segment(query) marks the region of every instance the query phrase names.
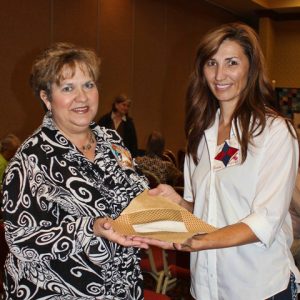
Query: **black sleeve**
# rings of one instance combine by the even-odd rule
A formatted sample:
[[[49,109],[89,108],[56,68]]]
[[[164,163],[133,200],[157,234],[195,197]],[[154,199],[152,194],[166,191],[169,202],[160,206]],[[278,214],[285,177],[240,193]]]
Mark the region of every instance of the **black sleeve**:
[[[135,127],[132,119],[128,119],[126,123],[127,123],[126,130],[124,138],[124,142],[126,146],[130,151],[133,157],[136,157],[138,154],[138,148],[137,137]]]
[[[101,126],[108,128],[113,128],[112,125],[111,113],[110,113],[103,115],[99,120],[97,123],[100,127]]]

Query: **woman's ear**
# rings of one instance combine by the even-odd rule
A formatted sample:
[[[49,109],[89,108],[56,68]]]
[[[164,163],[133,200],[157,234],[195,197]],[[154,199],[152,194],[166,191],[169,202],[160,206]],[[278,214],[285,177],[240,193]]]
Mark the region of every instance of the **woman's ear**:
[[[40,97],[44,103],[48,110],[49,111],[51,111],[51,101],[50,103],[49,98],[45,90],[41,90],[40,93]]]

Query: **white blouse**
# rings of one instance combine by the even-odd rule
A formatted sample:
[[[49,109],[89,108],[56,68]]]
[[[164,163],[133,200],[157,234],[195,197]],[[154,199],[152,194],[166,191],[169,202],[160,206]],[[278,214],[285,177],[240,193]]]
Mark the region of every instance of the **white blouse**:
[[[249,146],[247,158],[242,165],[239,146],[233,129],[230,136],[225,145],[217,146],[219,111],[213,126],[205,131],[205,135],[200,142],[198,149],[199,162],[196,167],[191,157],[186,157],[185,164],[185,185],[184,198],[188,201],[194,202],[194,215],[219,228],[242,221],[249,226],[261,242],[235,247],[195,252],[191,254],[191,266],[192,280],[191,293],[196,299],[215,300],[261,300],[266,299],[286,288],[289,280],[290,272],[294,273],[296,282],[300,282],[300,275],[289,249],[293,240],[291,219],[288,211],[297,172],[299,150],[297,140],[292,137],[283,119],[268,119],[266,127],[262,133],[254,138],[254,145]]]

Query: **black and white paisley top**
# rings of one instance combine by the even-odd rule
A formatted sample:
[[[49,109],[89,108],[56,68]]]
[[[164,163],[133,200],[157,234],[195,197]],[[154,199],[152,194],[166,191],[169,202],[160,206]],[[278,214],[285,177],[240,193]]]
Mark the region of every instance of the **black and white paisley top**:
[[[103,238],[95,237],[92,230],[94,219],[99,216],[117,217],[133,198],[142,192],[147,186],[145,179],[137,174],[133,167],[122,141],[115,131],[103,128],[93,123],[90,126],[96,136],[96,154],[94,162],[90,161],[56,129],[50,114],[44,117],[42,126],[29,138],[25,141],[9,165],[3,183],[3,210],[7,242],[10,250],[5,267],[5,287],[6,299],[106,299],[143,299],[141,271],[139,265],[138,248],[124,247]]]

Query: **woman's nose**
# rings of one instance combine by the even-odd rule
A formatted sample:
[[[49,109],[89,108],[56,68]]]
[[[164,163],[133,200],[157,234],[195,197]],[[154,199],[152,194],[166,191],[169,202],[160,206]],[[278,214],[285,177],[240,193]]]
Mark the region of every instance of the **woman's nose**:
[[[77,99],[80,101],[86,101],[87,99],[87,94],[85,90],[83,89],[85,88],[79,88],[78,91],[77,95]]]
[[[225,78],[225,74],[223,66],[219,65],[216,68],[216,70],[215,77],[217,81],[223,80]]]

